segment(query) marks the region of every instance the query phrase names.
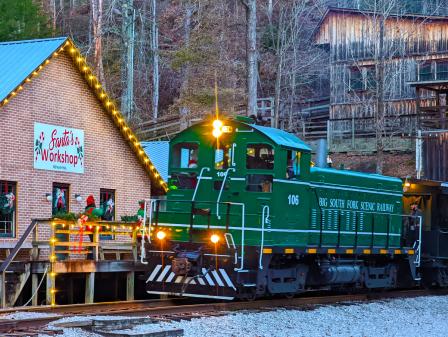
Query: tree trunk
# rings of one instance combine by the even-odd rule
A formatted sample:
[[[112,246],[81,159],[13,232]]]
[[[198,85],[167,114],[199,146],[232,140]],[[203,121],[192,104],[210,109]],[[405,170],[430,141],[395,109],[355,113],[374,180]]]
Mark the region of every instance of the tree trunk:
[[[257,44],[256,46],[257,38],[256,31],[257,25],[256,0],[248,0],[246,1],[242,0],[242,1],[246,8],[246,47],[247,69],[247,116],[256,116],[257,112],[257,81],[258,77],[257,64]]]
[[[103,0],[91,0],[92,20],[93,31],[94,47],[94,71],[100,82],[104,85],[105,83],[104,71],[102,57],[102,24]]]
[[[384,34],[385,18],[382,14],[380,18],[379,41],[379,61],[377,65],[377,97],[376,126],[376,146],[377,154],[376,173],[381,174],[383,173],[384,161],[384,141],[383,137],[384,119],[384,68],[385,64],[384,47]]]
[[[121,105],[121,109],[124,115],[129,119],[131,116],[133,108],[134,94],[133,85],[134,87],[134,37],[135,13],[133,5],[133,0],[124,0],[122,7],[122,34],[125,48],[124,49],[124,53],[122,70],[123,82],[123,87]]]
[[[158,36],[157,15],[156,0],[152,0],[151,13],[152,18],[151,41],[151,47],[153,66],[153,75],[152,77],[153,81],[152,100],[153,118],[156,119],[158,118],[159,93],[159,57]]]

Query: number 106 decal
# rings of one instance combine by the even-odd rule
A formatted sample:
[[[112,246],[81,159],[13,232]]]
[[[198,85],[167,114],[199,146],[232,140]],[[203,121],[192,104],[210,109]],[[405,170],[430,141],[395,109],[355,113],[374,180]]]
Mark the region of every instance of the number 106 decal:
[[[299,205],[300,201],[299,195],[294,194],[290,194],[289,196],[288,194],[288,204],[291,205],[297,205],[295,206]]]

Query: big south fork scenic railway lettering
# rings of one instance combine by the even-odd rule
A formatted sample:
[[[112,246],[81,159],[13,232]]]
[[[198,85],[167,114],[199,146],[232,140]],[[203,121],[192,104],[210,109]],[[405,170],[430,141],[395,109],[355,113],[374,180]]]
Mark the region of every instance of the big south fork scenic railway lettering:
[[[367,211],[388,212],[393,213],[394,209],[394,205],[393,204],[377,202],[373,202],[354,200],[348,200],[335,198],[331,198],[319,197],[319,206],[324,207],[353,210]]]
[[[83,130],[69,128],[39,123],[35,123],[34,132],[34,167],[39,169],[63,171],[67,172],[80,173],[84,173],[83,157],[84,159],[84,134]]]

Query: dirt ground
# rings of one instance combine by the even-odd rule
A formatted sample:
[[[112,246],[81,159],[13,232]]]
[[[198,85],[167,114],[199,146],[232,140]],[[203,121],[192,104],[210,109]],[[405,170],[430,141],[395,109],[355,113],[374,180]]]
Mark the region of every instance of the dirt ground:
[[[332,168],[340,168],[342,165],[344,169],[370,173],[376,173],[376,158],[375,154],[368,154],[339,153],[329,154],[333,162]],[[396,177],[403,178],[407,176],[415,176],[415,154],[411,153],[385,153],[384,168],[383,174]]]

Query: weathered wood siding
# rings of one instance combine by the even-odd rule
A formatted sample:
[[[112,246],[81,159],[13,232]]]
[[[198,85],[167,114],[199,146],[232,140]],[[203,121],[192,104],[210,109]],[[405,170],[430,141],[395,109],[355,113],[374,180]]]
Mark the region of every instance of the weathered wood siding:
[[[366,121],[359,121],[355,123],[365,123],[368,130],[372,124],[375,108],[374,89],[352,90],[350,86],[350,78],[353,68],[359,69],[374,68],[378,48],[375,44],[379,42],[379,20],[376,16],[359,13],[343,13],[334,11],[327,15],[315,37],[317,44],[327,44],[330,52],[330,120],[335,120],[357,118],[366,118]],[[448,19],[426,20],[408,17],[402,18],[391,17],[386,20],[384,49],[386,54],[385,85],[386,115],[393,119],[393,124],[403,128],[415,126],[414,120],[417,113],[415,89],[408,84],[417,81],[418,65],[430,60],[441,60],[448,59]],[[435,105],[434,101],[428,93],[424,92],[422,105]],[[398,125],[396,116],[401,116]],[[340,121],[341,126],[346,122]],[[335,128],[339,128],[336,122]]]

